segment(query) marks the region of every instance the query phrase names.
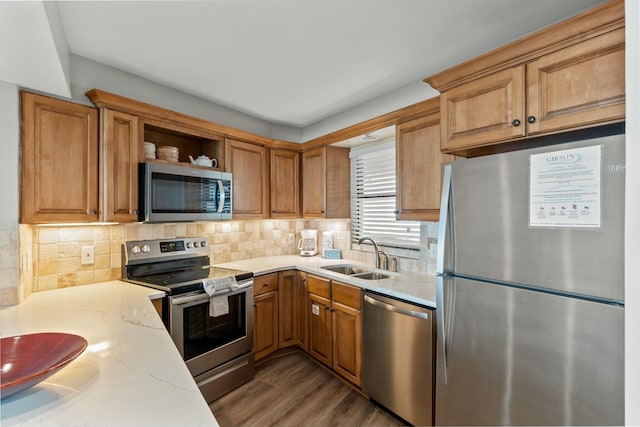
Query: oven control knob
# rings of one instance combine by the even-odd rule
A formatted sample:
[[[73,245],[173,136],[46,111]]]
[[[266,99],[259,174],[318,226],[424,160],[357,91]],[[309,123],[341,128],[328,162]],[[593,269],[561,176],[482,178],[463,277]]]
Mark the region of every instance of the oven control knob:
[[[187,248],[192,248],[193,246],[192,242],[187,242],[186,245]]]
[[[197,248],[198,247],[200,247],[200,242],[196,241],[193,243],[193,246]]]
[[[145,244],[141,249],[143,253],[147,253],[150,252],[150,246]]]
[[[200,242],[201,247],[205,247],[207,246],[207,242],[203,240],[203,241]]]
[[[139,246],[134,246],[131,248],[131,252],[134,254],[139,254],[141,250]]]

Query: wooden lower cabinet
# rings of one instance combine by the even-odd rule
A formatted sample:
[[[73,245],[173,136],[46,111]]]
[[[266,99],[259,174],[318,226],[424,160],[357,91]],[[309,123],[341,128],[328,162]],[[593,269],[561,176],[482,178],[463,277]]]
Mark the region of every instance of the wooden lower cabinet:
[[[327,298],[311,293],[308,294],[309,324],[309,354],[325,365],[331,368],[333,366],[332,339],[332,328],[331,301]]]
[[[258,360],[265,357],[274,352],[278,349],[279,342],[278,337],[278,272],[266,275],[260,276],[254,278],[254,345],[255,359]]]
[[[348,380],[361,387],[362,377],[361,372],[362,350],[362,328],[361,305],[361,289],[334,281],[332,285],[332,323],[333,369]]]

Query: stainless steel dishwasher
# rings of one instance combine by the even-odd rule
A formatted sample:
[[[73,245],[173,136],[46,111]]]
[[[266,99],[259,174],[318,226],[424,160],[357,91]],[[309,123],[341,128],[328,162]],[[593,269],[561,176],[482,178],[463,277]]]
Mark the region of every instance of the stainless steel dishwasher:
[[[363,342],[362,389],[371,399],[379,403],[413,425],[433,425],[434,375],[435,312],[431,309],[366,291],[363,298]]]

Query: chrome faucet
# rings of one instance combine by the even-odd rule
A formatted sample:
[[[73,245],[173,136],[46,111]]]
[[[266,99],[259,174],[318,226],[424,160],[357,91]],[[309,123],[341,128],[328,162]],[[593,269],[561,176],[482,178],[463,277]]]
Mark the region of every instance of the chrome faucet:
[[[380,269],[380,261],[379,252],[380,252],[377,244],[373,239],[367,236],[364,236],[359,239],[357,243],[361,244],[365,241],[369,241],[373,244],[375,253],[375,258],[376,268]]]

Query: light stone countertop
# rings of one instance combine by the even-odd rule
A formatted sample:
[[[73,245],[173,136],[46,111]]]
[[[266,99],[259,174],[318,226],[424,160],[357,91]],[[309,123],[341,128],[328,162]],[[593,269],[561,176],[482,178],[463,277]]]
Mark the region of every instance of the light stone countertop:
[[[23,304],[0,309],[0,333],[1,337],[40,332],[61,332],[77,334],[88,340],[88,347],[82,355],[51,377],[28,389],[2,400],[0,404],[0,424],[4,427],[14,426],[153,427],[163,426],[218,427],[217,423],[149,298],[163,293],[153,289],[117,281],[34,293]]]
[[[397,273],[374,269],[372,265],[345,259],[325,259],[318,255],[311,257],[306,257],[295,255],[285,255],[247,259],[219,264],[214,266],[250,271],[257,275],[261,275],[284,270],[295,269],[322,276],[404,300],[424,305],[436,309],[436,298],[435,294],[436,282],[435,276],[410,272],[403,272]],[[339,265],[341,264],[351,264],[360,266],[389,275],[388,279],[374,280],[359,279],[320,268],[327,265]]]

